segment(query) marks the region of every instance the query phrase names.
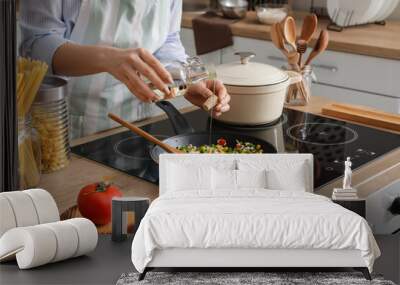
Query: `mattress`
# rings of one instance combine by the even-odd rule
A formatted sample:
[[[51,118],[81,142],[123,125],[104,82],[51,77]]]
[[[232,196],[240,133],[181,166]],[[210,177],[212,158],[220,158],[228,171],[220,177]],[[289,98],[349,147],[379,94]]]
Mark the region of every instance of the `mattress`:
[[[257,189],[242,189],[238,191],[221,191],[220,194],[206,195],[200,195],[198,191],[189,191],[165,193],[153,202],[141,223],[134,238],[132,246],[132,261],[136,269],[140,272],[153,260],[155,250],[176,248],[183,249],[219,249],[223,248],[240,249],[310,249],[359,250],[366,266],[371,272],[374,261],[380,254],[379,248],[365,219],[322,196],[306,192]]]

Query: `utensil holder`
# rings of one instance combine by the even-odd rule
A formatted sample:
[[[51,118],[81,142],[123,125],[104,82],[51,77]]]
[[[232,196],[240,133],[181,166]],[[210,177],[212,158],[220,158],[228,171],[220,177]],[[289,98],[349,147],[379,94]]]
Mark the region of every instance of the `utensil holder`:
[[[308,65],[303,67],[303,68],[300,72],[302,79],[301,81],[295,84],[289,86],[286,97],[285,105],[292,106],[304,106],[308,104],[310,100],[311,96],[311,90],[312,82],[314,78],[314,74],[311,66]]]

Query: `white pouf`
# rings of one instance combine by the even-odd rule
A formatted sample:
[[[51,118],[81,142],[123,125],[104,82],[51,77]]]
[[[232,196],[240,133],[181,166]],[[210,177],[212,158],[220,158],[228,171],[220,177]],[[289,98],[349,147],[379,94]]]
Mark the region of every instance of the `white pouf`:
[[[4,192],[0,194],[9,201],[14,215],[17,227],[22,227],[35,225],[39,224],[39,221],[34,204],[30,196],[22,191],[16,191],[12,192]]]
[[[0,221],[1,219],[0,226],[0,237],[6,232],[11,229],[17,227],[16,222],[12,207],[11,206],[10,202],[4,197],[0,195]]]
[[[60,219],[58,208],[51,194],[42,189],[28,189],[30,190],[7,192],[0,193],[0,211],[1,215],[0,232],[0,237],[8,230],[15,227],[31,226],[34,225],[59,221]]]
[[[78,234],[78,247],[74,257],[82,255],[95,249],[98,241],[98,234],[97,229],[93,222],[85,218],[75,218],[64,221],[67,223],[71,224],[76,230]]]
[[[39,219],[39,224],[55,222],[60,220],[59,211],[57,206],[53,198],[50,193],[42,189],[30,189],[22,192],[29,195],[33,202]]]
[[[9,260],[16,259],[20,269],[26,269],[83,255],[95,249],[98,241],[98,235],[96,227],[90,220],[83,218],[77,218],[64,221],[60,221],[59,212],[56,204],[51,194],[42,189],[31,189],[23,191],[17,191],[0,193],[0,262]]]
[[[0,261],[8,260],[15,255],[18,265],[20,269],[26,269],[36,267],[47,263],[54,262],[82,255],[94,250],[97,244],[98,238],[97,230],[94,224],[90,220],[83,218],[74,219],[47,224],[38,225],[26,227],[17,227],[6,232],[0,239]]]
[[[78,243],[79,241],[78,234],[75,230],[71,228],[71,224],[64,222],[57,222],[53,223],[44,224],[43,226],[49,228],[55,234],[57,242],[57,249],[56,254],[52,260],[52,262],[56,262],[62,260],[67,259],[75,255],[78,249]]]
[[[0,257],[1,261],[5,256],[9,261],[13,256],[16,253],[17,262],[20,269],[26,269],[42,265],[51,262],[57,251],[57,241],[54,234],[50,229],[40,225],[35,226],[14,228],[6,232],[0,239]]]

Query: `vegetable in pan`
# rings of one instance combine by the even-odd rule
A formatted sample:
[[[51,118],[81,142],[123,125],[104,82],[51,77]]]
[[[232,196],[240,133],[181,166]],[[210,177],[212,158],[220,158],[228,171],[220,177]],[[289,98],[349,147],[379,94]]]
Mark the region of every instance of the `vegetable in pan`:
[[[224,153],[222,154],[233,153],[248,154],[263,153],[263,149],[262,149],[261,145],[248,142],[242,142],[236,139],[236,145],[232,147],[233,146],[228,146],[226,141],[223,137],[217,140],[217,144],[207,145],[195,146],[191,144],[183,146],[178,146],[177,149],[185,153]]]

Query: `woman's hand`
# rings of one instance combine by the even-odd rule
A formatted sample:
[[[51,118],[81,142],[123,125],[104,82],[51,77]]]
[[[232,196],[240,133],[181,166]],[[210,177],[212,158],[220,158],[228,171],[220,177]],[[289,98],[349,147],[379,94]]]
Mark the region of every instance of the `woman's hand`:
[[[185,98],[189,101],[194,105],[201,107],[208,97],[212,96],[214,91],[218,98],[218,102],[213,109],[213,116],[220,116],[223,112],[227,112],[230,108],[229,103],[230,99],[230,95],[228,94],[226,89],[222,82],[218,80],[208,80],[204,81],[192,85],[186,90]]]
[[[89,45],[81,45],[68,42],[60,46],[56,51],[53,57],[52,65],[56,74],[68,76],[80,76],[108,72],[127,86],[131,92],[141,100],[146,102],[155,101],[160,99],[147,85],[141,77],[146,77],[158,89],[165,93],[166,97],[171,94],[166,84],[173,82],[171,76],[158,60],[148,51],[142,48],[130,49],[123,49],[105,46]]]
[[[141,77],[144,77],[150,80],[153,85],[167,96],[171,95],[167,85],[167,84],[172,82],[172,78],[170,74],[156,58],[148,51],[142,48],[137,48],[135,49],[114,49],[110,51],[110,55],[106,61],[106,70],[116,78],[125,84],[132,93],[142,101],[147,102],[152,102],[160,99],[149,87],[143,80]]]

